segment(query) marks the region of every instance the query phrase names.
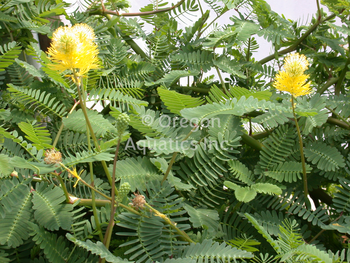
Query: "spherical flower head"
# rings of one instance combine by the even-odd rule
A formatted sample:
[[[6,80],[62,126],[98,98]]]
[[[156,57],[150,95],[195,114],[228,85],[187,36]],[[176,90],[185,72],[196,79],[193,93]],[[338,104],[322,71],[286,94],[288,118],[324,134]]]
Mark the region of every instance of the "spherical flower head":
[[[47,164],[57,164],[61,162],[62,162],[62,154],[58,151],[57,151],[53,148],[49,150],[46,150],[45,155],[44,162]]]
[[[60,71],[70,70],[80,77],[85,75],[89,70],[98,68],[98,46],[94,43],[95,37],[93,29],[89,26],[85,24],[77,24],[72,27],[59,27],[53,34],[52,43],[48,50],[49,58],[53,63],[50,68]]]
[[[303,73],[308,69],[309,64],[305,56],[295,53],[287,56],[284,61],[284,71],[279,71],[276,76],[275,81],[273,84],[274,87],[279,90],[288,92],[296,97],[308,94],[311,92],[310,87],[310,82],[305,83],[309,76]]]
[[[134,193],[135,197],[136,198],[132,199],[132,203],[129,203],[129,205],[132,205],[136,210],[143,209],[145,204],[146,204],[145,196],[137,194],[138,193]]]

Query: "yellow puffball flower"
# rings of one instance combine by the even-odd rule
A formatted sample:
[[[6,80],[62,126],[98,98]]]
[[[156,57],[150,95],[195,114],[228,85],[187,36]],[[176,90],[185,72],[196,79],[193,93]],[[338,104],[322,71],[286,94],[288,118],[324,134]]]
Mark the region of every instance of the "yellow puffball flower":
[[[284,61],[284,71],[279,71],[276,75],[275,81],[273,85],[277,90],[289,92],[292,96],[296,97],[308,94],[311,92],[310,86],[310,82],[305,83],[308,77],[310,76],[303,73],[308,69],[309,64],[305,56],[297,53],[294,53],[287,56]]]
[[[89,70],[98,68],[98,48],[95,42],[95,35],[93,29],[89,26],[85,24],[77,24],[72,27],[60,27],[54,32],[51,45],[48,49],[49,58],[53,63],[51,66],[52,69],[60,71],[70,70],[75,73],[77,77],[83,77]]]

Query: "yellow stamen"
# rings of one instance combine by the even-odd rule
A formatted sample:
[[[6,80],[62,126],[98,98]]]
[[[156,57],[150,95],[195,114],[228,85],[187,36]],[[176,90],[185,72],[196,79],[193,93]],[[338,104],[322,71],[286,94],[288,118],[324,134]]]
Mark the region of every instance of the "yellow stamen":
[[[95,35],[93,29],[89,26],[85,24],[77,24],[72,27],[59,27],[53,34],[52,42],[47,53],[50,55],[49,59],[54,63],[50,65],[52,69],[57,70],[62,72],[66,70],[74,71],[75,75],[79,77],[83,76],[91,69],[95,69],[99,67],[98,62],[99,62],[98,55],[98,46],[94,43]]]
[[[274,87],[279,90],[288,92],[296,97],[308,94],[311,92],[310,86],[310,82],[305,83],[310,76],[303,73],[307,70],[309,64],[305,56],[297,53],[288,55],[285,59],[284,71],[279,71],[276,76],[275,81],[273,84]]]

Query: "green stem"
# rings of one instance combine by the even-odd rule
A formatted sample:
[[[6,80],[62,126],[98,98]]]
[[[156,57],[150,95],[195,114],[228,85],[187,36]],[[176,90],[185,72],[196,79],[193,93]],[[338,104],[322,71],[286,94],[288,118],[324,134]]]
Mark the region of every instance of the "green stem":
[[[215,68],[217,72],[220,79],[220,81],[222,85],[223,89],[226,93],[227,95],[228,93],[228,92],[226,88],[225,83],[219,70],[217,66],[215,66]]]
[[[70,203],[69,193],[68,192],[65,184],[62,178],[58,173],[55,172],[51,174],[54,174],[56,176],[60,183],[66,199],[67,204],[68,203]]]
[[[224,14],[231,9],[228,9],[226,5],[225,6],[220,14],[215,17],[201,32],[200,31],[197,37],[197,41],[199,38],[203,33],[204,32],[218,19]]]
[[[156,14],[170,11],[180,6],[186,0],[180,0],[178,3],[170,7],[162,9],[158,9],[156,10],[143,12],[131,13],[120,13],[116,11],[106,10],[93,10],[89,11],[89,13],[94,15],[96,14],[103,15],[108,14],[116,16],[143,16]]]
[[[161,186],[164,183],[168,176],[177,156],[178,152],[174,152],[171,159],[166,171],[163,178],[161,182]]]
[[[265,138],[272,134],[273,129],[269,130],[267,130],[263,132],[258,133],[254,133],[256,134],[249,136],[256,140]]]
[[[322,16],[320,7],[319,0],[316,0],[317,7],[318,13],[318,20],[321,20]]]
[[[209,93],[210,89],[211,88],[204,88],[192,86],[184,86],[172,85],[171,87],[175,89],[186,89],[191,90],[195,92],[201,93],[205,93],[205,94]]]
[[[197,2],[199,6],[202,17],[204,13],[203,10],[201,3],[201,1],[199,0],[197,0]]]
[[[174,163],[177,156],[178,152],[174,152],[172,156],[171,160],[168,166],[163,178],[161,182],[161,186],[167,178],[169,173],[170,173],[172,167]],[[199,128],[196,126],[193,127],[193,128],[186,136],[182,141],[183,141],[187,140],[192,133]]]
[[[92,202],[92,207],[95,224],[99,235],[100,241],[103,242],[103,237],[101,227],[99,221],[96,205],[95,198],[95,192],[93,191],[91,192]],[[94,182],[93,167],[92,162],[89,162],[89,166],[91,182],[91,184],[94,188]],[[91,150],[91,143],[90,136],[88,128],[86,134],[87,135],[88,149],[90,152]],[[84,104],[85,102],[86,101],[84,97]]]
[[[305,40],[320,24],[326,21],[333,19],[336,15],[334,14],[331,15],[322,20],[317,20],[301,37],[296,40],[294,44],[287,48],[277,52],[277,55],[281,55],[289,53],[295,50],[301,42]],[[275,53],[264,58],[257,63],[264,64],[274,59],[275,59],[276,55]]]
[[[101,152],[101,149],[98,143],[98,141],[95,135],[91,124],[88,117],[87,110],[85,103],[81,103],[81,107],[85,118],[86,123],[90,131],[90,133],[97,151]],[[73,74],[77,87],[79,99],[80,101],[84,101],[82,99],[82,93],[80,88],[82,87],[81,84],[79,77],[76,74],[75,70],[73,70]],[[112,179],[108,170],[108,169],[107,165],[105,161],[101,161],[103,168],[107,177],[109,181],[110,185],[112,185]]]
[[[241,137],[243,142],[257,150],[262,150],[263,144],[257,140],[250,136],[244,133],[243,133]]]
[[[73,203],[79,200],[79,204],[77,205],[82,206],[92,206],[92,199],[86,199],[74,198]],[[109,200],[95,199],[94,203],[95,203],[96,206],[101,207],[111,203]],[[73,199],[73,197],[70,198]]]
[[[348,126],[350,126],[350,125],[347,121],[346,118],[344,118],[338,114],[332,109],[328,107],[325,107],[331,112],[332,112],[333,115],[337,117],[342,121]]]
[[[83,199],[71,196],[71,198],[69,199],[73,200],[73,203],[79,200],[79,204],[77,205],[84,206],[91,206],[92,204],[92,200],[90,199]],[[132,213],[133,213],[139,216],[141,216],[143,215],[134,209],[121,203],[118,203],[118,207],[119,206],[127,210]],[[107,197],[110,199],[108,200],[103,200],[97,199],[96,201],[96,205],[100,206],[104,206],[111,203],[111,198]]]
[[[311,206],[308,197],[308,184],[307,179],[306,166],[304,154],[303,149],[303,142],[299,126],[297,118],[295,112],[294,100],[294,96],[292,94],[292,101],[291,99],[292,105],[292,109],[295,123],[299,140],[299,144],[301,157],[302,166],[303,176],[303,184],[304,190],[305,202],[307,209],[311,209]]]
[[[99,194],[107,199],[111,201],[111,198],[98,190],[92,186],[82,179],[80,179],[80,183],[81,182],[92,190]]]
[[[327,119],[327,123],[333,124],[338,126],[342,128],[350,130],[350,126],[346,123],[342,122],[342,121],[332,117],[330,117]]]
[[[104,241],[103,242],[107,249],[109,248],[112,232],[114,224],[114,217],[116,209],[115,202],[115,179],[116,169],[116,165],[118,158],[119,151],[121,140],[119,137],[117,144],[117,147],[115,153],[113,165],[112,180],[113,184],[111,185],[112,189],[111,196],[112,200],[111,201],[111,207],[110,220],[104,237]]]
[[[190,243],[196,243],[183,231],[182,231],[178,228],[176,226],[166,215],[161,213],[155,209],[147,203],[145,203],[145,207],[146,206],[155,213],[155,215],[160,217],[172,228],[182,237],[182,239]]]
[[[98,190],[95,188],[79,177],[79,178],[76,179],[78,180],[88,187],[92,190],[109,200],[111,201],[111,198]],[[59,164],[66,170],[69,171],[71,170],[62,163]]]
[[[326,229],[322,229],[321,231],[308,242],[310,244],[318,238],[325,230]],[[340,216],[330,223],[333,223],[337,221],[341,218],[343,214],[341,212]]]
[[[326,91],[329,87],[338,82],[339,78],[338,77],[336,78],[330,78],[317,92],[317,93],[322,94]]]
[[[58,132],[56,135],[53,145],[53,148],[55,148],[57,144],[59,138],[63,130],[64,126],[63,122],[62,122]],[[68,119],[69,114],[71,114],[80,102],[81,101],[76,101],[78,102],[75,102],[73,106],[67,116]]]

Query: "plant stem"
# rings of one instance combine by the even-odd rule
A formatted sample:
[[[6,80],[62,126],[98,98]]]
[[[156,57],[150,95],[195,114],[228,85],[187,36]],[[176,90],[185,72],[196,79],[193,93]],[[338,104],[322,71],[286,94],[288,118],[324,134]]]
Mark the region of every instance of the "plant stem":
[[[92,190],[109,200],[111,201],[111,198],[108,196],[104,194],[98,190],[93,186],[92,186],[85,181],[79,177],[78,179],[77,177],[77,179]],[[72,174],[70,171],[71,170],[62,163],[59,164],[64,168],[64,169],[68,171]]]
[[[161,186],[167,178],[168,174],[169,174],[172,167],[174,163],[177,156],[178,152],[174,152],[171,159],[166,171],[163,178],[161,182]]]
[[[241,137],[243,142],[257,150],[261,150],[263,146],[263,144],[257,140],[247,134],[243,133]]]
[[[95,135],[91,124],[88,117],[87,110],[85,103],[81,103],[81,107],[85,118],[86,123],[90,131],[90,133],[97,151],[101,152],[101,149],[98,143],[98,141]],[[76,74],[75,70],[73,70],[73,74],[77,88],[78,92],[79,100],[82,101],[82,93],[80,88],[82,87],[81,84],[81,82],[79,78]],[[109,181],[110,185],[112,185],[112,179],[108,170],[108,169],[107,165],[105,161],[101,161],[103,168],[107,177]]]
[[[319,1],[320,0],[316,0],[317,7],[318,13],[318,20],[321,20],[322,15],[321,12]]]
[[[163,178],[161,182],[161,186],[167,178],[174,163],[177,156],[178,152],[174,152],[172,156],[172,158],[168,166]],[[187,140],[192,133],[199,127],[195,126],[193,128],[186,136],[182,141],[183,141]]]
[[[342,122],[342,121],[332,117],[330,117],[327,119],[327,123],[333,124],[343,128],[346,129],[350,130],[350,126],[346,123]]]
[[[185,0],[180,0],[178,3],[168,8],[154,10],[152,11],[141,12],[133,13],[121,13],[109,10],[92,10],[88,12],[91,14],[101,14],[99,15],[109,14],[117,16],[143,16],[156,14],[170,11],[180,6]]]
[[[343,117],[338,114],[332,109],[328,107],[325,107],[331,112],[332,112],[333,115],[337,117],[347,125],[350,126],[350,125],[347,121],[346,118]]]
[[[57,144],[59,138],[63,130],[64,126],[63,122],[62,122],[58,132],[56,135],[53,145],[53,148],[55,148]],[[80,102],[81,101],[77,101],[77,103],[76,101],[68,114],[66,118],[68,118],[69,114],[71,114]]]
[[[182,231],[178,228],[175,225],[165,214],[161,213],[157,210],[155,209],[147,203],[145,203],[145,207],[146,206],[155,213],[155,215],[160,217],[172,228],[182,237],[182,239],[190,243],[196,243],[183,231]]]
[[[222,10],[222,12],[213,19],[202,31],[198,33],[197,40],[199,39],[199,38],[203,33],[204,32],[218,19],[224,14],[231,9],[228,9],[226,5],[225,6]]]
[[[317,93],[322,94],[326,91],[329,87],[338,82],[339,78],[330,78],[317,92]]]
[[[96,207],[95,196],[95,191],[93,191],[91,192],[92,202],[92,207],[95,224],[99,235],[100,241],[103,242],[103,237],[101,227],[99,221],[98,215]],[[94,182],[93,167],[92,162],[89,162],[89,166],[91,182],[91,184],[94,188]],[[89,130],[88,128],[86,132],[88,145],[88,150],[91,151],[91,142],[90,137]],[[82,103],[85,103],[85,98],[84,96],[84,102]]]
[[[317,20],[301,37],[296,40],[294,44],[287,48],[277,52],[277,55],[281,55],[286,54],[295,50],[301,42],[305,40],[305,38],[311,34],[320,24],[326,21],[333,19],[336,15],[334,14],[331,15],[322,20]],[[274,59],[275,59],[275,53],[264,58],[257,63],[264,64]]]
[[[318,234],[315,234],[317,235],[313,237],[308,243],[310,244],[318,238],[325,230],[326,229],[322,229]],[[330,223],[333,223],[337,221],[342,217],[343,213],[342,211],[341,213],[338,218],[337,218]]]
[[[226,93],[227,95],[228,93],[228,92],[226,88],[225,83],[217,66],[215,66],[215,68],[217,72],[221,82],[223,89]]]
[[[303,184],[304,190],[305,202],[307,209],[311,209],[311,206],[308,197],[308,186],[306,170],[306,166],[304,154],[303,149],[303,142],[299,126],[297,118],[295,112],[294,100],[294,96],[292,94],[292,101],[291,99],[292,105],[292,109],[295,123],[299,140],[299,144],[301,157],[302,166],[303,176]]]
[[[118,139],[118,140],[114,158],[113,167],[112,178],[112,182],[113,184],[111,185],[112,189],[111,196],[112,200],[111,201],[111,207],[110,220],[107,229],[105,233],[104,240],[103,242],[107,249],[109,248],[112,232],[114,224],[114,217],[116,209],[115,202],[115,180],[116,168],[116,164],[118,159],[119,149],[121,141],[121,138]]]
[[[199,0],[197,0],[197,2],[199,6],[202,17],[203,15],[204,14],[203,9],[201,5],[201,1]]]
[[[79,200],[79,206],[92,206],[92,199],[83,199],[71,196],[70,199],[72,203],[73,203]],[[95,202],[96,206],[101,207],[107,205],[105,204],[110,204],[110,201],[108,200],[95,199]],[[103,242],[103,239],[102,240]]]
[[[69,203],[70,203],[69,193],[68,192],[64,182],[62,178],[58,173],[54,172],[51,174],[54,174],[56,176],[60,183],[63,191],[65,195],[66,199],[66,202]]]

